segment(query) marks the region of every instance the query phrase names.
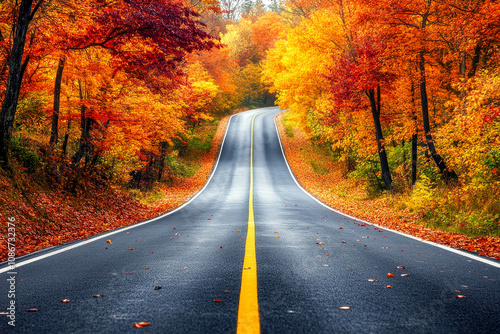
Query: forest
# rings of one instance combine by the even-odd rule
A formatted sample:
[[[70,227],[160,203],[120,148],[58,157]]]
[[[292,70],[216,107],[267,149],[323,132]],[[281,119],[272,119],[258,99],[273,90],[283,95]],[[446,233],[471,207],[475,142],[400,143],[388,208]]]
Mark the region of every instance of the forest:
[[[0,2],[0,216],[3,222],[14,215],[25,232],[18,242],[25,252],[76,239],[152,217],[180,204],[207,181],[228,116],[239,111],[276,104],[286,111],[280,119],[290,141],[300,133],[316,159],[307,163],[319,176],[333,173],[361,191],[362,195],[344,195],[351,201],[375,201],[377,212],[389,206],[422,225],[481,238],[500,235],[500,79],[499,63],[500,3],[490,0],[461,1],[455,0],[288,0],[267,2],[200,0],[8,0]]]

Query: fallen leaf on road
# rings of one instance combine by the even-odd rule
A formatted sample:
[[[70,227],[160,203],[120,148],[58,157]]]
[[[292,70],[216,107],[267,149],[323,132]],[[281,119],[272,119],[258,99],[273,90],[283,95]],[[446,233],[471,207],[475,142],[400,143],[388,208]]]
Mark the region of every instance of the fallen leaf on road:
[[[394,277],[394,274],[393,273],[389,273],[385,276],[390,277]]]
[[[385,289],[386,288],[392,288],[392,286],[390,285],[386,285]]]
[[[112,242],[109,238],[108,240],[107,238],[106,243],[112,244]]]
[[[62,299],[61,302],[63,303],[67,303],[71,301],[68,299]]]
[[[157,290],[161,289],[163,287],[159,286],[154,286],[154,289]]]
[[[339,309],[344,310],[350,310],[350,307],[348,306],[342,306],[340,307],[339,308]]]
[[[405,269],[405,267],[403,266],[397,266],[397,269]]]
[[[219,303],[223,302],[221,301],[223,300],[217,299],[215,300],[214,301],[214,302]]]
[[[129,248],[129,250],[134,250],[134,248]]]
[[[27,310],[29,311],[27,312],[36,312],[39,310],[36,308],[31,308]]]
[[[138,328],[140,328],[150,326],[150,323],[148,322],[141,322],[137,323],[134,323],[133,327]]]
[[[466,296],[464,295],[457,295],[456,298],[466,298]]]

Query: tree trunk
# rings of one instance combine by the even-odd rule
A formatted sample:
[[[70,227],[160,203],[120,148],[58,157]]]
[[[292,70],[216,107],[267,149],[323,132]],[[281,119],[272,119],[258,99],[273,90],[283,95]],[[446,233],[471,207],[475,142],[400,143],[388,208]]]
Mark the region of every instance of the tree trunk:
[[[71,120],[68,120],[67,132],[66,133],[64,137],[62,149],[63,150],[63,154],[66,155],[67,153],[67,146],[69,137],[69,133],[71,126]]]
[[[75,165],[79,163],[84,156],[87,156],[91,149],[90,138],[91,140],[90,132],[93,120],[89,117],[86,117],[86,110],[88,109],[83,104],[80,108],[81,135],[80,137],[79,148],[77,152],[73,155],[72,160]],[[83,89],[81,81],[78,82],[79,88],[79,96],[81,101],[83,101],[85,96],[84,95]]]
[[[386,190],[392,190],[392,180],[391,173],[389,167],[386,153],[385,148],[385,144],[380,121],[380,112],[381,108],[380,99],[380,86],[377,86],[377,93],[375,97],[375,91],[372,89],[368,91],[368,96],[370,101],[372,114],[376,131],[376,137],[379,157],[381,165],[382,175]]]
[[[58,68],[57,70],[54,89],[54,101],[53,105],[52,126],[52,130],[50,140],[50,147],[54,147],[57,143],[59,135],[58,132],[58,128],[60,105],[60,101],[62,78],[63,72],[65,64],[65,58],[61,57],[59,60]]]
[[[412,166],[411,173],[411,182],[412,186],[415,185],[417,177],[417,172],[418,150],[418,126],[417,121],[418,121],[416,109],[415,96],[415,86],[413,80],[411,83],[412,105],[412,110],[414,125],[414,130],[412,136],[412,142],[411,165]]]
[[[422,50],[419,55],[420,84],[421,101],[424,131],[427,144],[432,158],[436,164],[446,182],[447,181],[456,180],[458,175],[452,170],[448,170],[444,161],[441,156],[437,152],[434,143],[430,128],[428,101],[426,86],[425,61],[424,53]]]
[[[35,8],[31,10],[33,0],[23,0],[20,6],[17,25],[14,38],[9,65],[9,73],[7,86],[0,116],[0,161],[3,167],[9,167],[8,154],[11,140],[12,132],[22,79],[23,74],[27,64],[22,65],[24,50],[28,28],[33,16],[43,1],[40,0]]]

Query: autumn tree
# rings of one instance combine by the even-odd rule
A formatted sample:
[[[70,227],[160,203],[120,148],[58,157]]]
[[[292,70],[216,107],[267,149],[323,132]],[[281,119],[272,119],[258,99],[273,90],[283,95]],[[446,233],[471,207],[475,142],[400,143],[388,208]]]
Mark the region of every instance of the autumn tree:
[[[43,0],[39,0],[35,2],[31,0],[22,0],[18,11],[12,47],[10,54],[8,77],[7,85],[0,115],[0,162],[3,167],[8,167],[8,154],[14,120],[17,107],[18,99],[24,72],[29,61],[29,57],[23,60],[24,49],[26,40],[26,36],[31,22],[43,3]]]

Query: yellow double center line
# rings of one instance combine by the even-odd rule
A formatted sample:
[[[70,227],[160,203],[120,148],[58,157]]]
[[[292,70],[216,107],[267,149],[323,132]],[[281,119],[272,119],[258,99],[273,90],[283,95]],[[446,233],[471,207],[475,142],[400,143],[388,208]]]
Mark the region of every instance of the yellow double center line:
[[[254,131],[254,120],[260,113],[252,117],[251,128],[250,168],[249,214],[248,219],[248,227],[245,248],[245,252],[243,268],[238,313],[237,330],[237,334],[248,333],[260,333],[260,322],[258,304],[257,281],[257,268],[255,242],[255,228],[253,204],[253,153]]]

